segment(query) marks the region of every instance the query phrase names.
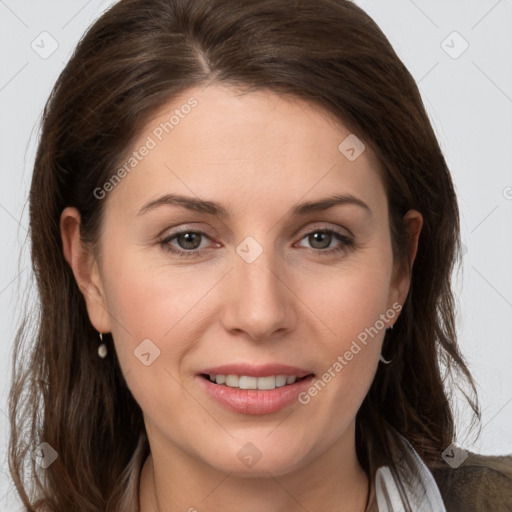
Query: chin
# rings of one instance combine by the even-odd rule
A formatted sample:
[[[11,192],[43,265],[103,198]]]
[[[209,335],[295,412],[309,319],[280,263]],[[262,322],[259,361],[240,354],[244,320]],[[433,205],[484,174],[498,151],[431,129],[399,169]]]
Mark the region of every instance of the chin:
[[[214,454],[205,462],[219,471],[242,477],[268,478],[270,475],[277,476],[288,474],[306,465],[309,461],[305,460],[304,443],[287,442],[286,450],[283,450],[283,442],[277,439],[273,442],[265,437],[270,432],[266,428],[264,433],[253,442],[247,440],[247,435],[243,440],[239,439],[224,450],[222,454]]]

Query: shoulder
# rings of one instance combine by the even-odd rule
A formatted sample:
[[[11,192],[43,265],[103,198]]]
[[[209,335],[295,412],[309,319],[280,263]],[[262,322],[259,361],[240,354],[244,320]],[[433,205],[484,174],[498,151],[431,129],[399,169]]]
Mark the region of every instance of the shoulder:
[[[512,456],[489,456],[481,455],[468,451],[468,457],[459,467],[453,468],[449,466],[433,470],[432,472],[440,491],[446,506],[447,512],[512,512]]]

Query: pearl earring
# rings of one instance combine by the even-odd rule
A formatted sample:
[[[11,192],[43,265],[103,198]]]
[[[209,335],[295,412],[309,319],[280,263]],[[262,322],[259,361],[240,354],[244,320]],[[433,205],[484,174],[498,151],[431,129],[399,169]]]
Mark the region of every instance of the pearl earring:
[[[99,347],[98,348],[98,354],[100,358],[105,358],[107,354],[108,353],[107,348],[105,343],[101,343]],[[103,341],[103,337],[102,333],[99,333],[100,341]]]

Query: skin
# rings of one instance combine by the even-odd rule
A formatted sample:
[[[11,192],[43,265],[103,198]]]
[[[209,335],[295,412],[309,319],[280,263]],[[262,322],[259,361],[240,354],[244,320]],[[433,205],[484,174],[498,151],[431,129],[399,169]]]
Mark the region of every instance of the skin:
[[[105,214],[98,255],[79,245],[80,214],[68,206],[61,215],[63,250],[86,300],[90,321],[99,332],[112,332],[116,351],[129,387],[143,411],[151,452],[142,469],[140,488],[140,510],[144,512],[199,510],[250,511],[365,511],[369,482],[357,459],[355,448],[355,416],[376,374],[385,328],[395,324],[398,314],[306,405],[296,404],[265,416],[236,413],[211,400],[200,387],[196,373],[209,366],[246,361],[255,364],[277,362],[298,366],[321,376],[350,347],[353,340],[396,303],[403,305],[410,286],[410,273],[397,271],[393,265],[386,194],[380,178],[378,161],[368,147],[354,162],[347,159],[337,148],[350,131],[319,108],[303,101],[265,91],[243,94],[221,85],[190,89],[166,105],[146,124],[132,150],[139,148],[159,123],[169,119],[169,113],[194,96],[199,103],[105,198]],[[142,205],[166,193],[176,193],[221,203],[232,214],[228,220],[166,204],[138,217]],[[157,240],[182,228],[204,232],[196,258],[183,258],[165,250]],[[370,207],[371,215],[359,206],[347,204],[301,216],[289,216],[288,211],[299,202],[318,200],[335,193],[355,195]],[[421,214],[411,209],[404,218],[410,233],[409,261],[413,263],[422,222]],[[132,351],[147,337],[159,348],[161,356],[145,367]],[[254,262],[248,264],[235,250],[247,236],[252,236],[264,250]],[[246,468],[236,454],[249,441],[263,454],[255,465]],[[323,243],[308,235],[322,229],[337,229],[356,243],[347,247],[334,236]],[[167,244],[186,251],[183,237]],[[322,251],[341,246],[341,251],[326,256]]]

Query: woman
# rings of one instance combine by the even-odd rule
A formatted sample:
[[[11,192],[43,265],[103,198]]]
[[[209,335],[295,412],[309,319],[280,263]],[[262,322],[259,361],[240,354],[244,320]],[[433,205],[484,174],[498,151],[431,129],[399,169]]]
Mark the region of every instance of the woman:
[[[450,275],[460,249],[458,208],[451,178],[414,81],[379,28],[360,8],[344,0],[256,1],[121,0],[92,25],[59,78],[46,107],[30,193],[32,256],[41,302],[37,338],[30,348],[26,327],[17,332],[11,405],[10,468],[26,510],[77,511],[271,510],[396,511],[511,510],[511,458],[489,459],[454,447],[455,430],[443,368],[467,381],[470,407],[480,418],[474,384],[457,346]],[[30,476],[22,472],[25,459],[32,461]],[[20,358],[29,351],[27,366]],[[28,491],[28,476],[36,486]]]

